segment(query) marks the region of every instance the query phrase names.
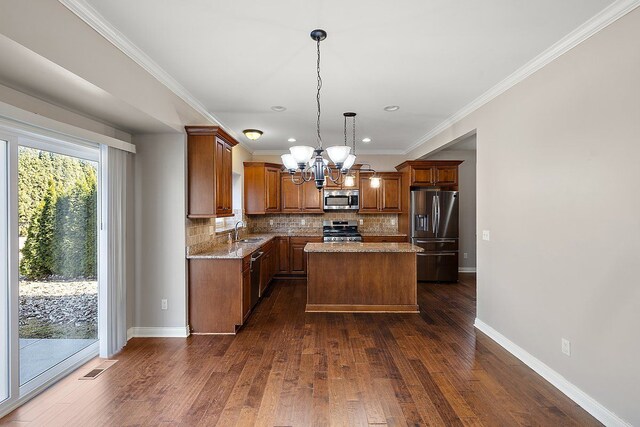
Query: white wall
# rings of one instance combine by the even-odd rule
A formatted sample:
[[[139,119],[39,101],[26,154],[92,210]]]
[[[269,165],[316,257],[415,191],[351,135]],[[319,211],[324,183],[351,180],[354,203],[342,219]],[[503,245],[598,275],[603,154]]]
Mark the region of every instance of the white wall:
[[[638,195],[640,146],[640,9],[636,9],[449,128],[410,154],[417,158],[473,130],[477,129],[477,211],[478,235],[483,230],[491,230],[491,241],[478,241],[478,318],[561,375],[584,392],[633,425],[640,425],[640,358],[640,292],[637,270],[640,251],[640,199]],[[571,340],[572,353],[570,358],[561,353],[561,336]]]
[[[137,148],[135,159],[136,197],[136,293],[135,326],[161,328],[175,327],[184,328],[187,324],[187,300],[185,246],[185,215],[186,211],[185,184],[185,164],[186,136],[182,134],[135,135],[133,141]],[[168,301],[168,311],[161,310],[161,301],[165,297]]]
[[[458,175],[460,196],[459,205],[459,234],[460,238],[459,245],[459,267],[464,271],[473,271],[476,267],[476,152],[473,150],[456,150],[455,145],[449,149],[443,150],[425,157],[425,159],[434,160],[462,160],[463,162],[459,167],[459,177]],[[475,139],[475,134],[467,139]],[[462,255],[467,254],[467,259]]]

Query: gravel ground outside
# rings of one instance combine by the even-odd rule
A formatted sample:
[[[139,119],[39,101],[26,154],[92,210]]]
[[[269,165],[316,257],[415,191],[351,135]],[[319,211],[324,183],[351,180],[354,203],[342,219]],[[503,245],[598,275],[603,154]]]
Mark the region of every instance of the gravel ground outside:
[[[54,281],[38,282],[22,281],[19,283],[20,291],[19,298],[20,302],[19,311],[19,338],[97,338],[97,281]]]

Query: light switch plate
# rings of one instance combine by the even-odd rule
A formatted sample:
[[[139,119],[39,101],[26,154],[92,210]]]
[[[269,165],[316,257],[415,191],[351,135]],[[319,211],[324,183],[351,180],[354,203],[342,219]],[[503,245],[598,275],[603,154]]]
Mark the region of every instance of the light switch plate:
[[[482,233],[482,239],[486,241],[490,241],[490,230],[483,230]]]
[[[167,299],[162,299],[161,302],[161,309],[163,310],[167,310],[168,308],[168,303]]]
[[[363,219],[359,219],[359,225],[363,225]]]
[[[570,356],[571,354],[571,346],[570,341],[564,338],[562,338],[561,343],[561,347],[562,351],[565,355]]]
[[[269,220],[269,225],[273,226],[274,225],[274,221],[273,220]]]
[[[306,220],[305,219],[301,219],[301,225],[305,225],[306,224]]]

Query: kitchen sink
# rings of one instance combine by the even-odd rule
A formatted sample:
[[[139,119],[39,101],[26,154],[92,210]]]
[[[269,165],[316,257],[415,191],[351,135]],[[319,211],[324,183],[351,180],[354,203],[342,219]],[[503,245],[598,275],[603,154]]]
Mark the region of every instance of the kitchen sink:
[[[246,239],[241,239],[234,241],[237,243],[256,243],[261,241],[263,239],[259,238],[244,238]]]

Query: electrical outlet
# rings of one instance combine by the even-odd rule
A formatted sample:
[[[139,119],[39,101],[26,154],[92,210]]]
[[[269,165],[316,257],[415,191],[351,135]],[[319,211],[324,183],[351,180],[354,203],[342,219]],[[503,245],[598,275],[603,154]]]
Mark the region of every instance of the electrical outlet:
[[[571,354],[571,346],[570,341],[564,338],[562,338],[561,343],[562,353],[563,353],[568,356],[572,355]]]
[[[483,230],[482,233],[482,239],[486,241],[490,241],[490,230]]]
[[[269,225],[273,226],[274,225],[274,221],[273,220],[269,220]]]
[[[161,309],[163,310],[167,310],[168,308],[168,303],[167,299],[162,299],[161,302]]]
[[[391,225],[395,225],[396,224],[396,220],[395,219],[391,219]]]
[[[468,258],[468,253],[463,253],[463,258],[466,259]]]
[[[301,219],[301,225],[305,225],[306,224],[306,220],[305,219]]]
[[[359,225],[363,225],[363,219],[359,219]]]

